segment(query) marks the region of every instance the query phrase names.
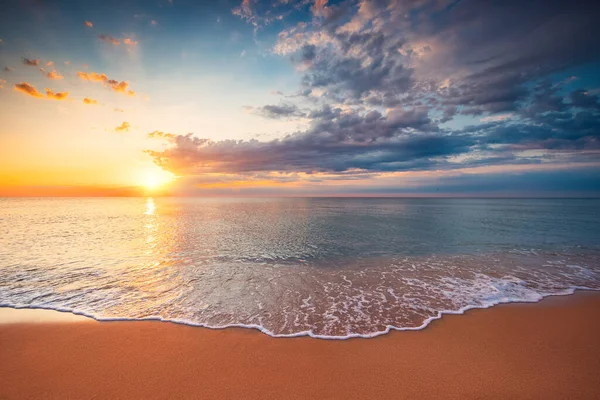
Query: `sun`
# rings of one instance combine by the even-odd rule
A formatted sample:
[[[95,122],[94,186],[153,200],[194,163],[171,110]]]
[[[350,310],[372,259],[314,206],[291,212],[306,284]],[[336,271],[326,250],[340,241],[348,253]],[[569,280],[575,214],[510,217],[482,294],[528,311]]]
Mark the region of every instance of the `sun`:
[[[153,169],[148,169],[142,172],[139,178],[138,185],[143,187],[147,190],[155,190],[171,182],[174,178],[173,174],[158,168],[151,168]]]

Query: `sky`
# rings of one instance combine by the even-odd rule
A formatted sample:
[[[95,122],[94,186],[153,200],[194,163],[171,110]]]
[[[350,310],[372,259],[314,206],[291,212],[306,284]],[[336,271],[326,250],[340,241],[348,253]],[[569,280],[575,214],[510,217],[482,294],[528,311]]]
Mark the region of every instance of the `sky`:
[[[4,0],[0,12],[0,196],[125,196],[154,194],[188,196],[600,196],[600,2],[555,0],[505,1],[477,0],[245,0],[241,1],[141,0],[108,1]]]

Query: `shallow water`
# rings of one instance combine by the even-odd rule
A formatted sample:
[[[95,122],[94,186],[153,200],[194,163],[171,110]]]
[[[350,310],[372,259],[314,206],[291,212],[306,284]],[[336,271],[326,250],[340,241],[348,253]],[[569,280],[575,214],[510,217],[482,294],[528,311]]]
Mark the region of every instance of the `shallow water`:
[[[571,293],[575,288],[600,289],[600,200],[485,199],[251,199],[97,198],[93,199],[0,199],[0,304],[18,307],[38,307],[73,311],[101,319],[130,319],[153,318],[214,327],[237,325],[254,327],[274,336],[303,335],[332,338],[378,335],[392,329],[419,329],[444,312],[454,312],[511,301],[536,301],[548,295]]]

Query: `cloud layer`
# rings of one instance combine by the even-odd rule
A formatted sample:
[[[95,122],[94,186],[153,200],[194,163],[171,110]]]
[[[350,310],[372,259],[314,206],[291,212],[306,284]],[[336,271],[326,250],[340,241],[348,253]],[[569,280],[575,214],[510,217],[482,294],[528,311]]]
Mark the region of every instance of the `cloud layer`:
[[[163,169],[185,176],[220,173],[248,176],[268,173],[298,174],[331,174],[341,179],[406,171],[439,171],[499,165],[557,165],[600,162],[600,105],[598,96],[585,87],[573,87],[577,80],[556,78],[569,69],[600,60],[600,42],[590,38],[600,36],[600,6],[597,2],[577,1],[495,1],[481,0],[347,1],[334,4],[319,0],[309,3],[285,1],[290,9],[306,9],[310,16],[279,32],[272,48],[274,54],[288,58],[301,76],[299,91],[281,104],[245,106],[246,110],[263,118],[303,120],[308,128],[271,141],[213,141],[190,134],[175,135],[152,132],[149,136],[161,138],[169,144],[167,148],[146,151]],[[258,28],[272,22],[272,14],[261,14],[263,3],[245,0],[232,12]]]

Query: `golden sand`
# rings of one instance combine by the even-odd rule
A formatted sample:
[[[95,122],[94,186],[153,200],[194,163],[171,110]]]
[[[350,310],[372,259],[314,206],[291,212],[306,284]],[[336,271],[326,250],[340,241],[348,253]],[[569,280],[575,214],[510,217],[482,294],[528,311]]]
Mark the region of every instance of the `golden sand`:
[[[378,338],[337,341],[307,338],[275,339],[253,330],[241,329],[212,330],[158,322],[82,322],[6,323],[0,325],[0,399],[159,399],[176,398],[281,399],[350,399],[401,398],[594,399],[600,398],[600,293],[578,293],[572,296],[548,298],[539,303],[502,305],[490,309],[469,311],[464,315],[446,316],[420,332],[394,332]]]

